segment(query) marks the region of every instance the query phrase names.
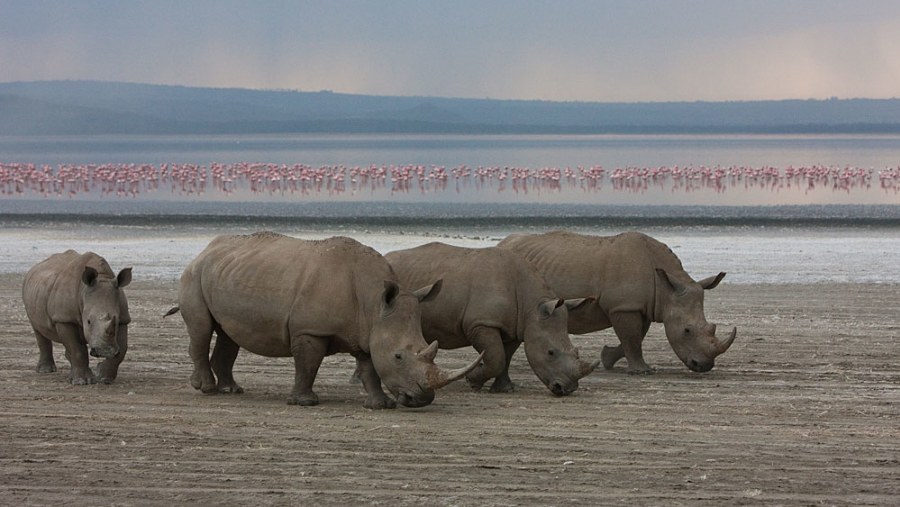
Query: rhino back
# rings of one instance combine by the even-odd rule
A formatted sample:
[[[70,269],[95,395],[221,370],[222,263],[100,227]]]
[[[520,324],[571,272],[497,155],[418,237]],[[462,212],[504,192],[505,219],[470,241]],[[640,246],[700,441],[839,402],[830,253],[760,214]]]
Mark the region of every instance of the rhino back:
[[[462,347],[469,344],[464,335],[480,324],[498,328],[511,337],[519,334],[520,324],[529,305],[537,307],[540,297],[550,298],[552,293],[538,273],[526,262],[515,254],[495,247],[473,249],[452,246],[440,243],[432,243],[411,249],[389,253],[386,257],[400,277],[401,283],[414,288],[443,279],[442,290],[435,299],[422,305],[423,326],[429,339],[439,334],[439,340],[444,348]]]
[[[349,238],[333,238],[315,241],[302,240],[272,233],[258,233],[245,236],[222,236],[214,240],[187,269],[184,276],[199,284],[204,301],[213,317],[236,342],[254,352],[266,355],[290,355],[286,348],[291,334],[310,334],[320,336],[333,336],[346,342],[368,333],[370,322],[374,317],[385,280],[397,279],[386,262],[377,252]]]
[[[666,245],[642,233],[628,232],[613,236],[593,236],[560,231],[543,234],[510,237],[499,245],[517,252],[534,265],[561,298],[575,298],[599,294],[602,300],[611,305],[615,303],[630,304],[652,304],[655,295],[656,283],[655,268],[661,268],[673,272],[684,273],[680,261]]]
[[[27,315],[33,326],[45,336],[56,337],[55,323],[70,323],[81,326],[81,305],[82,275],[86,266],[94,267],[99,276],[116,277],[105,259],[93,252],[79,253],[72,249],[61,253],[54,254],[32,267],[27,273],[23,282],[23,299]],[[127,302],[120,291],[120,313],[123,325],[131,321],[127,311]]]

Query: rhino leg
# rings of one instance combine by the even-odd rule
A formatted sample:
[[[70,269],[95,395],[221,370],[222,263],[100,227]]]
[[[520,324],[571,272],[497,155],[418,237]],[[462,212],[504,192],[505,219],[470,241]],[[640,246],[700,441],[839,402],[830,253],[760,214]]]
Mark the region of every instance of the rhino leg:
[[[211,367],[217,380],[217,391],[220,393],[233,393],[238,394],[243,393],[243,389],[237,384],[233,378],[233,366],[238,355],[240,348],[223,330],[217,328],[216,333],[217,337],[211,358]]]
[[[39,351],[39,360],[36,369],[37,372],[42,373],[47,373],[56,372],[57,370],[53,356],[53,347],[52,342],[41,334],[36,330],[34,330]]]
[[[610,315],[613,328],[621,343],[623,354],[628,363],[627,372],[631,374],[646,374],[655,372],[644,360],[642,353],[642,342],[649,328],[650,321],[644,318],[640,312],[617,312]]]
[[[128,344],[127,325],[118,325],[117,338],[118,353],[114,356],[104,359],[97,367],[97,372],[100,382],[107,384],[111,384],[117,376],[119,366],[123,360],[126,353]]]
[[[489,379],[496,378],[504,372],[507,366],[506,357],[506,351],[500,333],[497,329],[479,326],[467,336],[477,352],[484,352],[483,361],[465,376],[469,386],[476,391],[480,390]]]
[[[312,389],[317,372],[327,352],[329,339],[307,335],[301,335],[291,338],[291,350],[295,365],[295,380],[293,390],[287,402],[290,405],[313,406],[319,403],[318,397]]]
[[[211,316],[206,308],[192,308],[182,300],[181,311],[190,338],[189,347],[189,354],[192,360],[194,368],[190,380],[191,386],[205,393],[216,393],[216,381],[211,368],[209,355],[214,323]]]
[[[370,356],[366,354],[355,355],[357,364],[355,374],[357,374],[365,389],[368,396],[363,407],[370,409],[392,409],[396,407],[396,402],[385,394],[381,386],[381,380],[375,369]]]
[[[601,352],[601,360],[605,369],[609,370],[613,368],[616,362],[625,357],[624,350],[621,344],[614,346],[604,346]]]
[[[70,363],[70,368],[69,379],[72,384],[77,385],[81,385],[92,384],[96,382],[94,374],[89,368],[88,359],[87,347],[76,325],[65,323],[60,323],[56,325],[57,336],[66,348],[66,356]]]
[[[522,343],[518,341],[510,341],[504,343],[504,349],[506,357],[505,369],[496,377],[490,388],[490,392],[495,393],[504,393],[513,392],[515,389],[515,385],[511,380],[509,376],[509,368],[513,355]]]

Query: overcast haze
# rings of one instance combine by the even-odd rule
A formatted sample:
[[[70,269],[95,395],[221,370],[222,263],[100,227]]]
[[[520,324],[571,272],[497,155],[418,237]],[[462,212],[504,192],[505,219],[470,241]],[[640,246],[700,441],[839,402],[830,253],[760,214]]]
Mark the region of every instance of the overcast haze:
[[[841,97],[892,98],[900,95],[900,1],[573,1],[561,2],[489,1],[414,1],[242,2],[215,0],[193,1],[80,1],[0,0],[0,81],[87,79],[198,86],[339,91],[359,94],[596,101],[645,101],[740,100]]]

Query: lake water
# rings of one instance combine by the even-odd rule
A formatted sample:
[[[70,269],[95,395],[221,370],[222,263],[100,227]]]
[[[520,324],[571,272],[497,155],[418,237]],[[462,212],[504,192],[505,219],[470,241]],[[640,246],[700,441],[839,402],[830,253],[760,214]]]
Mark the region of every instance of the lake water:
[[[136,277],[175,280],[188,261],[216,235],[268,229],[304,238],[349,235],[384,252],[436,240],[464,246],[490,246],[507,234],[567,228],[594,234],[612,234],[637,228],[669,244],[696,279],[726,270],[728,283],[864,282],[900,284],[900,193],[873,185],[841,190],[826,187],[742,188],[686,190],[651,186],[643,191],[617,190],[608,185],[596,190],[535,188],[527,194],[492,184],[427,192],[393,192],[384,188],[369,192],[189,194],[165,188],[131,197],[0,195],[0,272],[20,273],[49,254],[69,248],[95,251],[107,257],[115,269],[134,265]],[[900,166],[900,136],[321,136],[0,138],[0,163],[67,164],[229,164],[245,161],[286,164],[365,166],[390,165],[525,167],[637,167],[680,166],[799,167],[816,165],[867,168],[875,172]]]
[[[230,164],[242,162],[295,165],[360,167],[387,166],[526,168],[603,168],[608,176],[617,168],[729,167],[744,168],[773,167],[783,171],[790,167],[811,167],[856,168],[873,172],[871,184],[836,191],[831,183],[812,189],[802,181],[790,186],[727,185],[722,188],[677,189],[669,185],[650,185],[645,189],[631,185],[617,191],[608,179],[599,189],[587,189],[577,183],[559,189],[535,187],[526,193],[491,180],[488,185],[449,186],[444,190],[393,192],[384,189],[303,194],[282,192],[255,194],[241,190],[229,196],[206,191],[203,200],[355,201],[500,202],[582,203],[613,205],[650,204],[696,205],[879,204],[900,204],[900,178],[895,179],[898,186],[889,192],[880,188],[876,177],[881,170],[900,168],[900,135],[854,135],[560,136],[369,135],[264,135],[258,136],[182,136],[12,137],[0,138],[0,163],[18,162],[55,167],[61,164],[193,164],[208,167],[214,163]],[[162,189],[137,197],[155,200],[196,200],[198,195],[175,191],[164,185]]]

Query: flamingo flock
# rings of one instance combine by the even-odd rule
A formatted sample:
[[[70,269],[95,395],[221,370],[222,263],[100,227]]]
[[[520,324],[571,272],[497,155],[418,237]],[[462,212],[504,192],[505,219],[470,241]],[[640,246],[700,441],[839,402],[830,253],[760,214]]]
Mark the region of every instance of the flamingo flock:
[[[484,192],[488,191],[521,193],[570,191],[595,192],[605,191],[641,193],[653,190],[692,192],[710,190],[721,193],[729,189],[790,190],[812,191],[822,189],[844,192],[877,188],[893,194],[900,194],[900,167],[875,170],[856,167],[813,166],[789,167],[704,166],[620,167],[609,171],[600,166],[584,167],[549,167],[533,168],[509,166],[469,166],[381,165],[359,166],[328,165],[316,167],[303,164],[250,163],[170,164],[62,164],[55,166],[0,162],[0,195],[23,195],[53,197],[87,194],[105,197],[131,197],[165,191],[186,196],[194,196],[216,193],[228,196],[241,193],[300,196],[372,193],[387,191],[393,193]]]

